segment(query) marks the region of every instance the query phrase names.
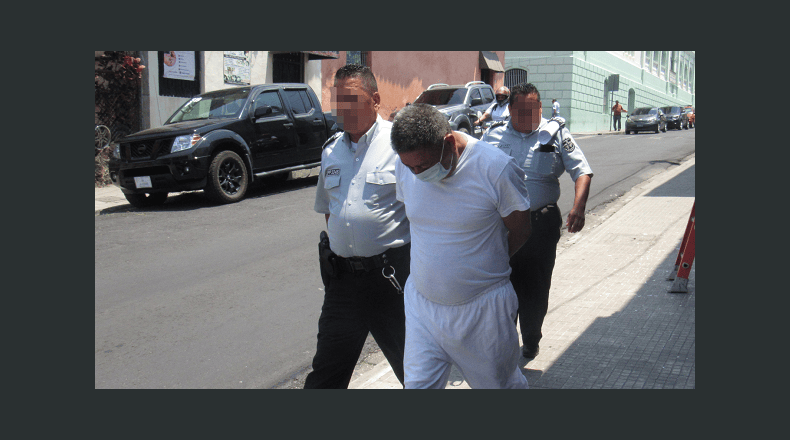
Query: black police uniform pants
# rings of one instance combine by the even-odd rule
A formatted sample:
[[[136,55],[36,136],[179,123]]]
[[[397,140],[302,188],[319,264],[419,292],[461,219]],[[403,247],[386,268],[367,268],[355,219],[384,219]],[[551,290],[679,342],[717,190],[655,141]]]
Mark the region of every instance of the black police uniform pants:
[[[556,247],[560,237],[562,219],[559,209],[555,206],[547,207],[547,212],[533,211],[531,215],[532,234],[528,240],[510,260],[512,270],[510,278],[519,300],[518,316],[523,345],[530,348],[536,347],[542,337],[541,328],[548,309],[549,294],[552,275],[556,257]]]
[[[405,339],[405,317],[403,297],[383,274],[381,268],[367,272],[343,272],[337,277],[329,277],[329,285],[325,286],[324,302],[318,324],[319,329],[316,353],[312,362],[313,371],[307,375],[304,388],[321,388],[346,389],[349,384],[368,334],[371,334],[387,359],[399,381],[404,383],[403,362]],[[405,256],[392,263],[395,270],[395,275],[401,286],[405,286],[409,271],[409,259],[407,251]],[[391,273],[391,269],[387,268],[387,274]]]

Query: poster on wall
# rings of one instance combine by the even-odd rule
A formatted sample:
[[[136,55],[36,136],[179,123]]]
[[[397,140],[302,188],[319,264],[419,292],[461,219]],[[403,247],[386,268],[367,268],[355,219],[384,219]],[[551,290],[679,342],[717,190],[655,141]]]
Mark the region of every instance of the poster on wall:
[[[250,85],[250,51],[224,51],[224,67],[223,74],[225,83],[229,84]]]
[[[193,81],[195,80],[195,51],[164,51],[163,70],[162,78],[166,78]]]

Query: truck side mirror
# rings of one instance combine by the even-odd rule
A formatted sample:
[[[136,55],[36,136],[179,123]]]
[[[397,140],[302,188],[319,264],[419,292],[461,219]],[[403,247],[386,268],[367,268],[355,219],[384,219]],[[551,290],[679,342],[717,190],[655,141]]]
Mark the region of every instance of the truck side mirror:
[[[254,116],[256,118],[262,117],[272,113],[272,109],[269,105],[265,105],[258,107],[255,109]]]

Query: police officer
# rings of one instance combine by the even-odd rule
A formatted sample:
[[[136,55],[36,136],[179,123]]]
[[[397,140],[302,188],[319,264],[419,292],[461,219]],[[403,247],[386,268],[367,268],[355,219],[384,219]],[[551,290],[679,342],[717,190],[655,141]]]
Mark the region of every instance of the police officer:
[[[474,122],[475,125],[480,125],[485,121],[490,118],[495,122],[500,121],[505,121],[510,118],[508,99],[510,95],[510,91],[507,87],[503,86],[497,89],[495,96],[497,101],[489,107],[480,119]]]
[[[317,349],[312,365],[313,371],[306,377],[305,388],[347,388],[368,334],[372,335],[388,361],[399,381],[403,383],[403,361],[405,334],[405,318],[402,288],[409,274],[410,231],[404,205],[395,199],[395,165],[398,158],[391,147],[390,138],[391,123],[377,115],[381,100],[374,75],[368,67],[350,64],[336,71],[332,102],[342,129],[325,144],[316,194],[315,211],[326,215],[329,247],[321,252],[321,270],[325,285],[324,302],[318,324]]]
[[[575,196],[573,206],[569,213],[566,225],[569,232],[574,233],[582,230],[585,220],[585,209],[593,173],[584,155],[560,118],[561,127],[551,139],[544,144],[539,141],[539,133],[550,128],[549,120],[542,117],[542,106],[538,89],[533,84],[520,84],[512,88],[510,98],[511,121],[494,123],[480,140],[496,145],[516,160],[525,172],[528,191],[531,203],[532,234],[527,242],[511,259],[511,279],[519,299],[519,321],[523,340],[522,355],[530,360],[538,355],[542,324],[547,312],[551,280],[562,223],[561,214],[556,204],[560,196],[559,178],[566,170],[575,183]]]

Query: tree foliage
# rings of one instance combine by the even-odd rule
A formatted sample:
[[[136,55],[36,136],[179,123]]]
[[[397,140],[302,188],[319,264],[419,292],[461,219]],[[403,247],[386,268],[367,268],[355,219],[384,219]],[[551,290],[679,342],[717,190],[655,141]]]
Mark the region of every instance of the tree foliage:
[[[141,63],[141,59],[134,56],[136,52],[120,51],[97,52],[95,59],[95,124],[105,125],[110,128],[113,141],[122,136],[138,130],[140,123],[140,93],[142,73],[145,68]],[[100,186],[106,183],[106,164],[107,150],[95,153],[96,163],[96,184]]]

